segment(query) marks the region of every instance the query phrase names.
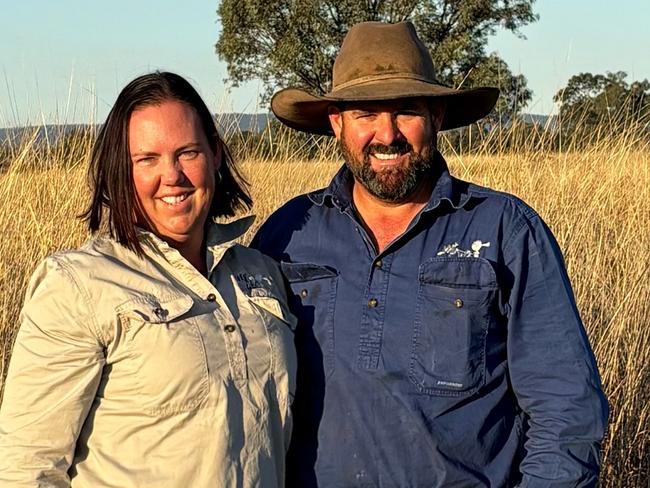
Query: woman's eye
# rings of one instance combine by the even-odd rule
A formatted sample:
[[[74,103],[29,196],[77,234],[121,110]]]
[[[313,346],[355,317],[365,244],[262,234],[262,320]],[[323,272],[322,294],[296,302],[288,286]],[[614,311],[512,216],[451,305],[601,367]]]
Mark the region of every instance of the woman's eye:
[[[194,150],[190,150],[188,151],[183,151],[179,156],[180,159],[188,160],[196,158],[198,156],[199,152]]]
[[[150,165],[154,163],[155,162],[155,158],[151,157],[142,157],[137,159],[133,162],[138,165]]]

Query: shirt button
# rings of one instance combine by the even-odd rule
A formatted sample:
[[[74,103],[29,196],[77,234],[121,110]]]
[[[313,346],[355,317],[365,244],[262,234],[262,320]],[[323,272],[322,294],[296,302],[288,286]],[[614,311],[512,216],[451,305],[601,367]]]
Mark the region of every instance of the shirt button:
[[[375,298],[371,298],[368,302],[368,306],[371,308],[373,308],[377,306],[378,304],[378,300]]]
[[[375,261],[374,266],[377,268],[381,268],[382,264],[382,261],[383,260],[379,259]]]
[[[463,299],[457,298],[454,300],[454,304],[456,308],[462,308],[464,304],[462,300]]]
[[[207,294],[206,300],[209,302],[215,302],[216,300],[216,295],[212,293],[211,292],[208,296]]]
[[[300,295],[302,298],[306,298],[308,295],[308,291],[307,289],[303,289],[300,291]]]
[[[231,324],[228,324],[224,326],[224,330],[229,333],[231,333],[235,331],[235,325]]]
[[[162,320],[167,316],[168,312],[167,310],[160,307],[158,307],[153,310],[153,311],[156,316],[160,319]]]

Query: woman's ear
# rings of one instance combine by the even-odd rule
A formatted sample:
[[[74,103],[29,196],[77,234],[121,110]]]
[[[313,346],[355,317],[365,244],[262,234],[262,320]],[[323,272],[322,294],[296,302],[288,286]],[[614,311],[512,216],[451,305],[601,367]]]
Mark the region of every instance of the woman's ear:
[[[222,161],[224,157],[223,145],[220,141],[216,146],[215,151],[214,149],[213,166],[214,170],[216,173],[219,169],[222,163]]]

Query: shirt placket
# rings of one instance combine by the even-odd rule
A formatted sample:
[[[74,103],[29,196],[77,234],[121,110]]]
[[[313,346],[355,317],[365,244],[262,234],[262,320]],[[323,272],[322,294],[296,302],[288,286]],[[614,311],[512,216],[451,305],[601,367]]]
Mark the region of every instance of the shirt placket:
[[[218,264],[225,259],[225,255],[230,246],[226,245],[213,247],[208,250],[212,255],[213,262],[210,267],[209,274],[209,280],[207,280],[214,291],[214,300],[218,306],[214,312],[216,323],[221,325],[229,366],[230,374],[236,386],[239,388],[245,385],[248,378],[246,360],[244,350],[244,341],[242,331],[226,302],[213,284],[217,279],[217,274],[219,270]],[[226,262],[222,263],[221,270],[230,269]]]
[[[364,302],[361,322],[357,355],[357,367],[361,369],[373,370],[378,368],[382,344],[387,292],[390,274],[390,267],[392,260],[392,254],[378,254],[369,236],[356,217],[351,206],[347,206],[343,212],[352,222],[364,243],[369,261],[369,271],[367,285],[363,297]]]
[[[223,258],[229,246],[216,247],[212,252],[214,260],[209,271],[209,280],[195,269],[175,251],[165,250],[165,261],[173,270],[174,274],[180,275],[181,281],[204,300],[216,305],[212,313],[215,318],[215,322],[222,330],[231,376],[236,386],[243,387],[248,379],[246,361],[244,351],[244,344],[242,332],[225,301],[213,283],[218,272],[217,265]]]
[[[214,295],[209,295],[208,299],[213,298],[217,305],[213,313],[217,324],[220,324],[223,334],[230,371],[231,376],[236,386],[241,388],[246,383],[247,375],[246,358],[245,360],[242,332],[226,303],[216,289]]]
[[[370,265],[368,284],[364,297],[365,301],[360,330],[357,365],[362,369],[377,369],[380,364],[379,360],[381,352],[386,305],[391,266],[393,254],[378,257],[373,260]]]

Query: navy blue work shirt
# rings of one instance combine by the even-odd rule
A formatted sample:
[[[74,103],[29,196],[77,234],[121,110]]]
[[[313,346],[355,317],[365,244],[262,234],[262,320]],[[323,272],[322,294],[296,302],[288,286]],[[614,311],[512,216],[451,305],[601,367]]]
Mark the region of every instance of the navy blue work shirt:
[[[605,432],[608,410],[593,354],[579,316],[558,244],[540,217],[518,198],[454,179],[439,155],[437,181],[429,201],[401,236],[378,254],[353,208],[351,173],[344,166],[326,189],[297,197],[275,212],[260,229],[252,245],[279,261],[291,290],[290,305],[299,322],[295,338],[298,354],[298,383],[294,405],[294,429],[287,461],[288,487],[506,487],[592,487],[598,482],[600,443]]]

